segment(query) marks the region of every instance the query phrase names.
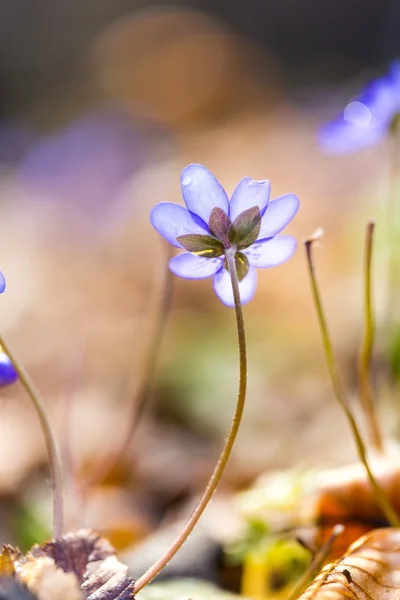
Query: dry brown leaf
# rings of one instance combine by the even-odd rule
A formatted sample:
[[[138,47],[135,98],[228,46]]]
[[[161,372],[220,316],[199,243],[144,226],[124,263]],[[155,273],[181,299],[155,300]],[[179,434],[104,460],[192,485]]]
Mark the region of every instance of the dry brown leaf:
[[[346,527],[344,534],[338,537],[328,558],[329,561],[336,559],[344,554],[348,546],[372,530],[389,525],[378,503],[362,464],[358,463],[334,469],[325,471],[317,475],[317,487],[313,512],[315,521],[319,528],[314,544],[319,547],[329,538],[335,525],[342,524]],[[372,462],[373,471],[376,478],[396,511],[400,513],[400,473],[397,455],[394,460],[388,456]]]
[[[119,561],[113,548],[106,539],[87,529],[68,533],[61,537],[39,546],[35,546],[24,557],[11,547],[5,547],[0,557],[0,565],[4,564],[4,578],[0,580],[0,596],[3,591],[7,595],[7,588],[15,586],[26,596],[25,591],[40,600],[116,600],[131,600],[134,582],[127,574],[127,567]]]
[[[338,561],[325,566],[316,578],[300,596],[298,600],[397,600],[400,593],[400,529],[387,528],[373,531],[352,544],[342,558]]]
[[[0,554],[0,577],[6,577],[15,576],[14,561],[17,558],[18,554],[11,546],[5,545],[2,550]]]

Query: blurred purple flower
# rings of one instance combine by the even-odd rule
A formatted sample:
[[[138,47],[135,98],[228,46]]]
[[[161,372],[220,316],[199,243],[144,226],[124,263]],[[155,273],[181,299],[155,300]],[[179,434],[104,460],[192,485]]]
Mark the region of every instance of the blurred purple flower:
[[[322,127],[319,133],[319,143],[327,151],[334,154],[351,153],[374,144],[381,140],[389,131],[400,111],[400,59],[390,64],[387,74],[370,82],[365,88],[360,95],[347,105],[342,113],[334,120]]]
[[[130,120],[115,111],[106,111],[97,112],[79,119],[53,135],[41,140],[31,147],[21,163],[18,174],[19,182],[31,191],[77,206],[92,217],[109,216],[109,209],[113,209],[119,192],[135,171],[145,163],[147,156],[143,138],[138,134]]]
[[[296,240],[289,236],[277,236],[293,218],[299,208],[299,200],[294,194],[287,194],[270,202],[270,184],[268,180],[256,181],[247,176],[237,184],[230,201],[225,191],[213,175],[203,165],[191,164],[182,171],[181,178],[182,195],[187,208],[167,202],[158,203],[151,212],[151,224],[171,245],[189,250],[172,258],[169,264],[171,271],[178,276],[189,279],[201,279],[213,276],[213,287],[217,295],[224,304],[230,307],[234,306],[230,277],[225,262],[224,252],[229,248],[234,248],[242,305],[253,299],[256,288],[256,269],[276,266],[291,258],[296,248]]]
[[[18,375],[10,359],[3,349],[0,344],[0,388],[13,383],[18,379]],[[0,293],[3,293],[6,287],[4,275],[0,271]]]
[[[36,132],[24,126],[16,121],[8,120],[0,123],[0,165],[12,165],[19,162],[35,141],[37,136]]]
[[[18,375],[10,359],[6,353],[2,349],[0,345],[0,387],[4,387],[13,383],[18,379]]]

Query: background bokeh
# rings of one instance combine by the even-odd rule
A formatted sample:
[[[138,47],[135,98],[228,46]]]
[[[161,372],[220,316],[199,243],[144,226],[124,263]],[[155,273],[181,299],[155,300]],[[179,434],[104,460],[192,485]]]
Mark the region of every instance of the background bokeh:
[[[136,391],[140,388],[164,287],[166,249],[147,219],[152,206],[163,199],[180,203],[179,173],[186,164],[197,161],[209,167],[230,194],[242,176],[272,180],[272,198],[291,191],[300,197],[301,209],[288,230],[300,240],[322,225],[326,234],[317,255],[318,271],[339,362],[348,389],[353,396],[356,389],[355,364],[362,323],[362,243],[366,218],[376,216],[375,294],[378,323],[385,307],[385,196],[387,184],[387,149],[384,143],[353,156],[326,156],[316,143],[317,128],[337,112],[358,89],[399,53],[400,9],[396,0],[247,0],[174,2],[5,0],[0,21],[0,264],[7,280],[7,291],[0,300],[0,327],[43,394],[67,467],[68,527],[90,526],[109,536],[119,549],[129,549],[159,526],[185,511],[208,477],[230,421],[237,385],[237,357],[234,316],[213,294],[210,281],[174,281],[172,301],[148,406],[130,444],[106,478],[98,466],[119,448],[128,428]],[[329,387],[308,283],[302,243],[292,261],[276,269],[260,272],[257,296],[245,309],[249,352],[249,386],[247,414],[221,491],[228,493],[248,486],[262,471],[290,467],[324,467],[354,459],[353,443]],[[19,383],[0,392],[0,542],[18,543],[23,547],[48,535],[51,499],[46,451],[36,416]],[[398,422],[393,398],[387,392],[387,371],[382,341],[378,336],[376,377],[381,415],[387,434],[396,435]],[[90,474],[93,482],[82,491],[81,480]]]

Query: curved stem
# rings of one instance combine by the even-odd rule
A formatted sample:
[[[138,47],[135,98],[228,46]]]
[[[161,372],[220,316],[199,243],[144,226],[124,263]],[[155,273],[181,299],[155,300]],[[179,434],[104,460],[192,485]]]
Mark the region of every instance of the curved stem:
[[[48,453],[52,477],[53,499],[53,534],[54,538],[58,538],[62,534],[63,526],[63,482],[61,462],[58,450],[46,413],[44,403],[39,392],[35,387],[28,374],[12,353],[7,343],[0,333],[0,344],[10,359],[18,375],[21,382],[31,399],[39,419],[44,436]]]
[[[373,399],[373,394],[370,377],[371,359],[374,340],[374,319],[371,286],[371,262],[372,256],[373,236],[375,224],[371,219],[367,224],[365,238],[364,273],[364,335],[359,358],[358,370],[359,393],[367,422],[371,441],[377,452],[382,452],[383,446],[382,441],[382,437],[378,421],[375,413]]]
[[[99,462],[97,468],[93,469],[80,486],[86,489],[95,483],[104,479],[111,471],[118,461],[128,449],[140,420],[143,416],[147,401],[151,393],[155,370],[157,366],[171,306],[171,302],[173,293],[173,278],[168,266],[172,254],[168,243],[168,248],[165,254],[166,259],[164,280],[161,301],[159,305],[156,321],[151,337],[144,368],[144,373],[137,393],[133,395],[133,400],[130,407],[130,414],[127,418],[129,423],[127,431],[121,435],[117,448],[108,456],[103,457]],[[125,394],[130,391],[132,387],[132,383],[130,379],[125,386]]]
[[[337,372],[333,350],[326,320],[317,284],[312,253],[312,244],[321,234],[317,234],[305,241],[305,246],[313,298],[318,318],[323,344],[326,361],[335,396],[346,416],[352,432],[360,459],[364,466],[369,480],[377,501],[385,517],[392,526],[396,527],[400,527],[400,521],[395,511],[383,490],[375,478],[369,466],[366,449],[365,445],[357,425],[355,418],[346,398]]]
[[[288,599],[289,600],[296,600],[310,582],[315,573],[320,570],[324,562],[331,551],[336,539],[344,532],[345,528],[343,525],[339,524],[334,527],[331,535],[328,539],[317,552],[295,586]]]
[[[182,546],[196,525],[212,497],[220,481],[231,453],[239,428],[244,408],[247,385],[247,365],[246,344],[244,323],[240,297],[239,286],[233,250],[226,250],[226,257],[227,264],[231,279],[235,307],[239,352],[239,387],[236,407],[230,431],[219,459],[202,496],[186,523],[180,534],[176,538],[167,550],[135,583],[132,595],[136,595],[143,588],[162,570]]]

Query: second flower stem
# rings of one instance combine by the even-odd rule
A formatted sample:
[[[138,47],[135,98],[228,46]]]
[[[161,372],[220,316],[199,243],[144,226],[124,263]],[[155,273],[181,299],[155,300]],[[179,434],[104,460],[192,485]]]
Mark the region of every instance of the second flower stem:
[[[395,510],[381,486],[375,477],[370,467],[367,455],[367,450],[352,410],[348,402],[338,374],[330,336],[326,319],[320,295],[316,277],[312,251],[312,245],[320,236],[319,232],[305,241],[305,246],[307,261],[312,293],[322,338],[326,362],[332,385],[335,396],[347,419],[355,441],[360,460],[364,466],[377,503],[388,522],[393,527],[400,527],[400,521]]]
[[[168,563],[182,546],[196,525],[216,490],[223,474],[231,453],[239,428],[244,408],[247,385],[247,358],[245,332],[238,280],[235,262],[234,251],[226,250],[226,260],[231,279],[236,318],[239,353],[239,386],[236,407],[230,430],[221,454],[202,496],[179,535],[175,539],[167,550],[135,583],[132,595],[135,595],[154,579],[157,575]]]
[[[162,295],[155,321],[155,326],[150,338],[148,353],[145,360],[143,377],[138,390],[134,397],[130,407],[130,413],[127,418],[129,424],[126,432],[121,434],[116,450],[109,455],[101,458],[97,467],[89,473],[80,486],[82,491],[105,479],[124,454],[128,451],[138,425],[144,413],[148,399],[151,394],[155,372],[159,359],[170,311],[173,292],[173,283],[172,274],[168,266],[169,261],[172,255],[168,244],[165,255],[164,282],[162,288]],[[129,392],[132,386],[132,382],[128,381],[125,386]]]
[[[369,220],[367,224],[365,237],[364,264],[364,333],[358,363],[358,373],[359,393],[364,412],[366,418],[371,442],[374,448],[377,452],[382,453],[383,449],[382,435],[380,429],[375,409],[371,381],[371,364],[375,329],[372,294],[372,268],[371,264],[372,260],[373,238],[375,225],[374,221]]]
[[[39,419],[44,436],[48,454],[52,476],[53,498],[53,534],[54,538],[58,538],[62,534],[63,528],[63,481],[61,461],[56,443],[47,417],[44,403],[39,392],[35,387],[28,374],[13,354],[4,338],[0,334],[0,344],[11,361],[19,377],[20,381],[31,399]]]

